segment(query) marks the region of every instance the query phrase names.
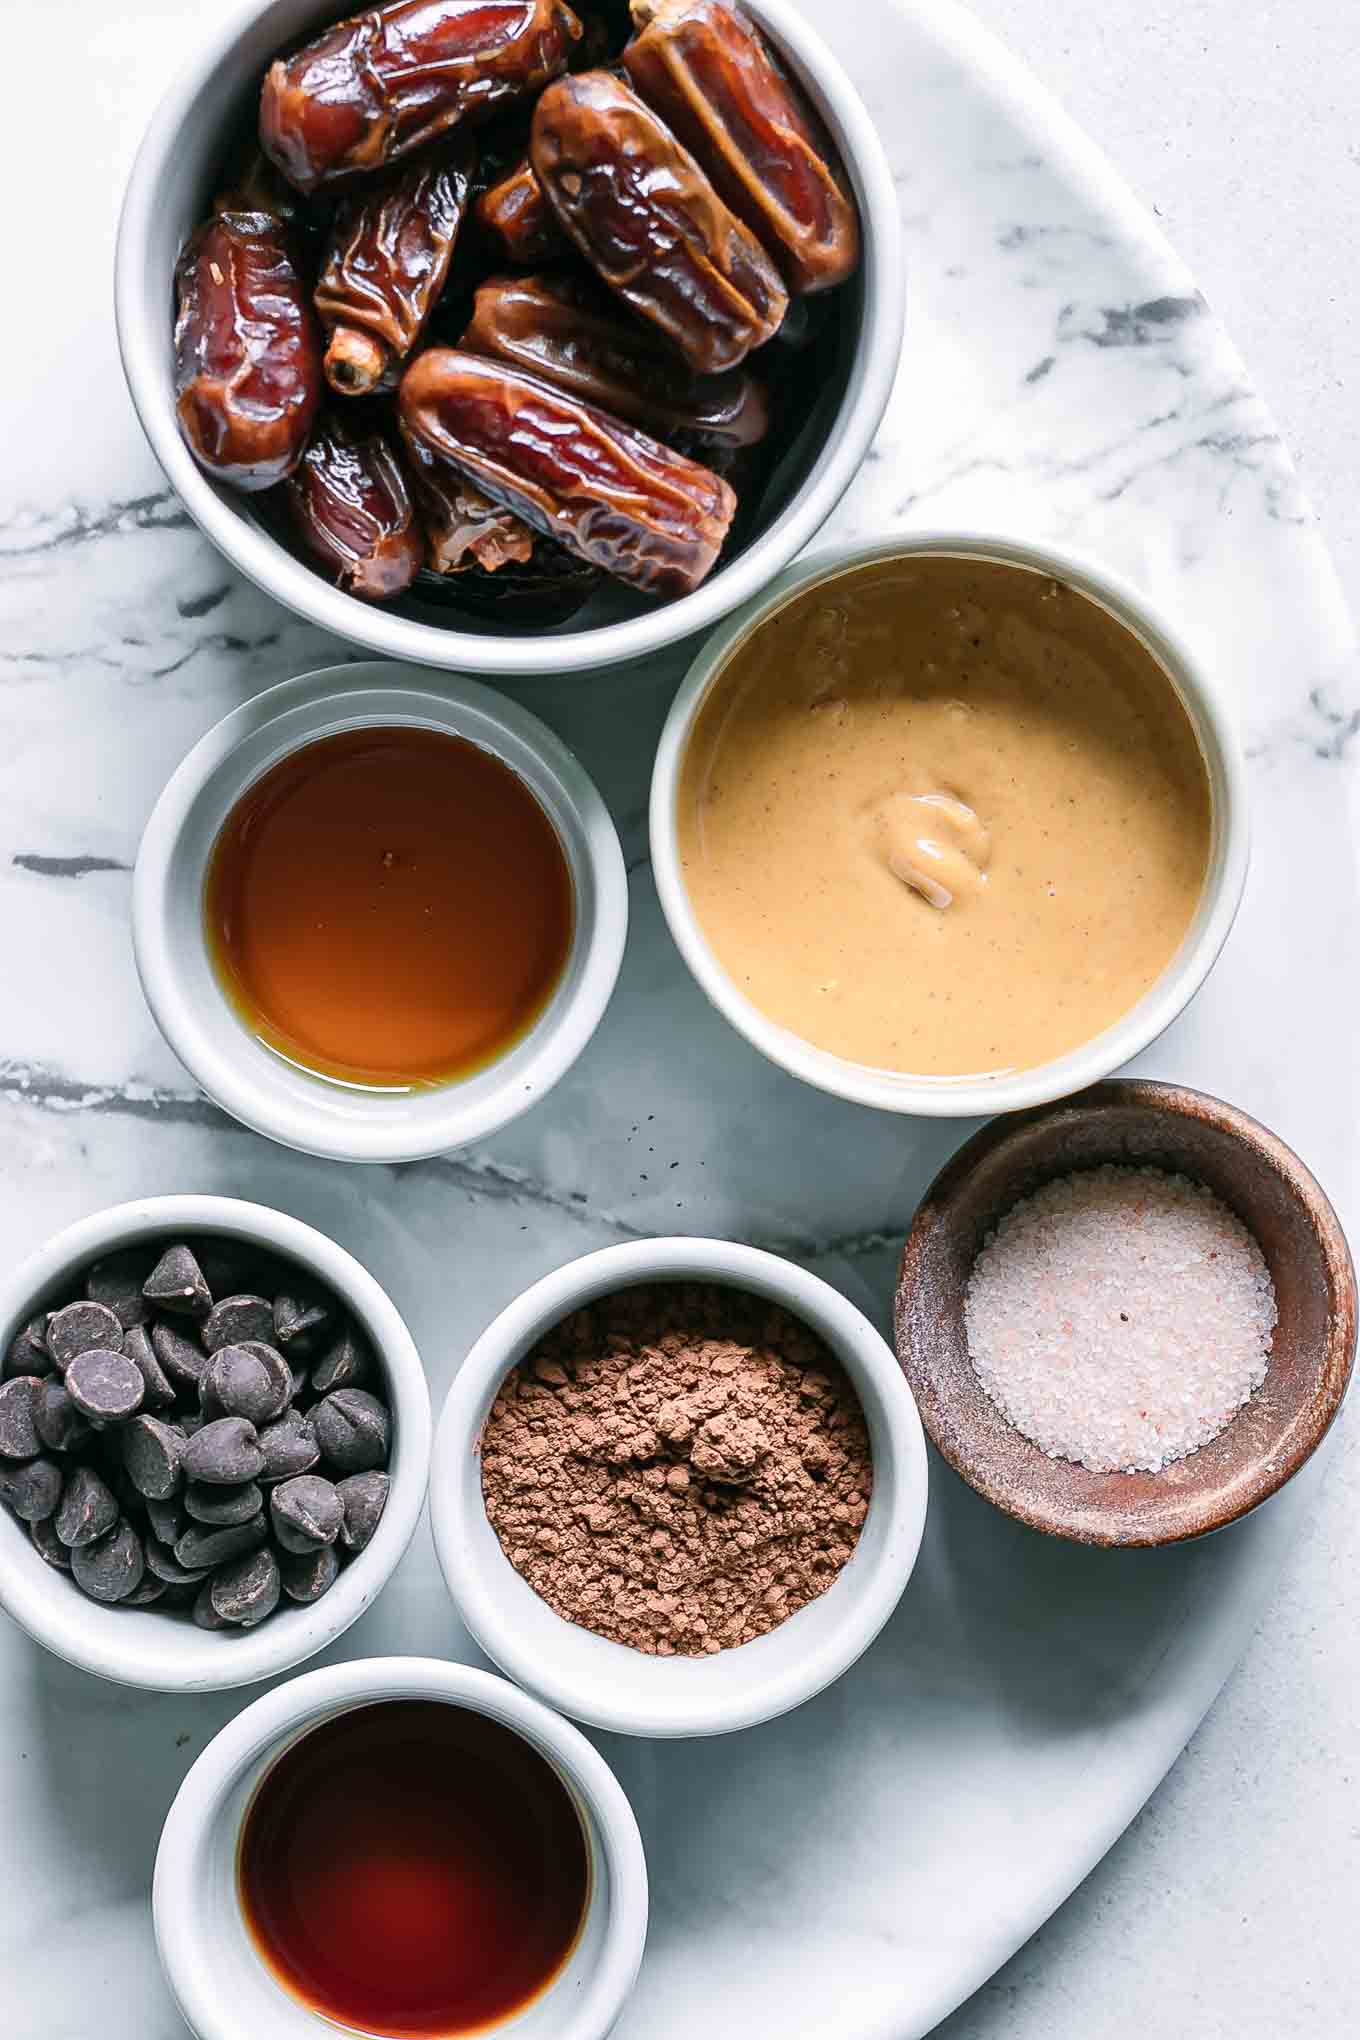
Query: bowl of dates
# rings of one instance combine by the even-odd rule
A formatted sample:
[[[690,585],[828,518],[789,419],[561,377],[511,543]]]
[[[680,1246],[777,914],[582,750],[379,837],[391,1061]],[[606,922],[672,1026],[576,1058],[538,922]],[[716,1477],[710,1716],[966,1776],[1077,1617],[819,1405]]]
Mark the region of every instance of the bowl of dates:
[[[154,116],[124,199],[116,268],[117,330],[130,391],[154,452],[196,523],[244,575],[299,614],[382,655],[495,675],[572,670],[643,657],[709,626],[766,586],[822,525],[860,466],[888,401],[900,353],[904,307],[900,230],[891,172],[869,115],[838,62],[789,0],[392,0],[344,18],[342,0],[261,0],[213,35]]]
[[[70,1225],[0,1281],[0,1605],[42,1645],[81,1669],[130,1686],[191,1693],[244,1685],[287,1671],[337,1639],[373,1601],[404,1555],[424,1501],[430,1453],[430,1403],[418,1352],[391,1299],[354,1257],[309,1225],[260,1205],[212,1195],[163,1195],[113,1207]]]

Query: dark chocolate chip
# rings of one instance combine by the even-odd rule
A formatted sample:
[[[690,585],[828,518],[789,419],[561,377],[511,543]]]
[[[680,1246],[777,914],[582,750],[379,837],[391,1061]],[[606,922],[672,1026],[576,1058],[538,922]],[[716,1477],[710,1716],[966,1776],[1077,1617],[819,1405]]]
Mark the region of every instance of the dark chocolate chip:
[[[361,1386],[370,1376],[372,1369],[372,1354],[367,1340],[352,1326],[348,1326],[316,1365],[311,1376],[311,1385],[317,1395],[325,1395],[336,1389]]]
[[[162,1582],[172,1585],[196,1585],[208,1576],[208,1567],[186,1568],[180,1564],[171,1547],[155,1536],[148,1536],[145,1541],[145,1559],[148,1570]]]
[[[125,1332],[124,1353],[138,1369],[144,1383],[144,1408],[155,1411],[163,1411],[174,1407],[176,1391],[156,1356],[149,1331],[143,1326],[132,1326]]]
[[[184,1457],[185,1472],[191,1480],[226,1486],[253,1480],[263,1471],[265,1462],[254,1425],[240,1416],[227,1416],[204,1424],[187,1442]]]
[[[56,1368],[63,1372],[77,1356],[90,1350],[110,1350],[121,1353],[125,1343],[124,1330],[115,1312],[107,1304],[87,1299],[78,1299],[48,1314],[45,1330],[47,1349]]]
[[[85,1545],[100,1539],[114,1528],[119,1518],[118,1503],[110,1487],[93,1467],[78,1466],[68,1475],[55,1518],[57,1534],[64,1544],[72,1548]]]
[[[174,1556],[185,1570],[209,1569],[228,1562],[255,1549],[265,1541],[267,1532],[263,1514],[244,1525],[216,1528],[191,1524],[174,1544]]]
[[[320,1599],[334,1583],[340,1571],[340,1562],[334,1545],[322,1545],[302,1554],[282,1553],[279,1560],[283,1589],[290,1599],[301,1604],[308,1604]]]
[[[19,1519],[29,1524],[52,1516],[61,1498],[63,1483],[62,1468],[55,1459],[39,1457],[20,1464],[0,1464],[0,1497]]]
[[[124,1466],[133,1485],[144,1498],[165,1501],[178,1493],[183,1483],[182,1461],[188,1444],[180,1430],[152,1416],[143,1414],[134,1417],[123,1429],[121,1435]]]
[[[315,1351],[325,1337],[334,1319],[335,1307],[331,1300],[321,1292],[302,1288],[296,1288],[278,1293],[273,1305],[274,1335],[281,1346],[304,1357]]]
[[[142,1285],[149,1269],[151,1257],[145,1250],[132,1249],[107,1256],[89,1269],[85,1282],[85,1295],[89,1300],[104,1304],[113,1310],[124,1330],[145,1325],[150,1318],[150,1306],[143,1293]]]
[[[71,1361],[65,1372],[66,1387],[78,1410],[93,1421],[103,1424],[120,1422],[136,1413],[143,1402],[145,1391],[142,1375],[132,1361],[119,1351],[97,1348],[83,1352]]]
[[[265,1461],[262,1477],[273,1482],[308,1472],[318,1464],[320,1451],[310,1419],[290,1408],[275,1422],[260,1429],[259,1440]]]
[[[264,1503],[262,1490],[252,1480],[230,1487],[190,1481],[186,1488],[183,1501],[188,1515],[198,1522],[220,1527],[245,1523],[262,1511]]]
[[[41,1384],[37,1376],[16,1376],[0,1385],[0,1458],[17,1461],[34,1458],[42,1448],[42,1441],[37,1431],[35,1420],[35,1398]]]
[[[163,1545],[172,1547],[187,1525],[187,1516],[181,1498],[168,1499],[146,1498],[146,1515],[152,1533]]]
[[[103,1303],[79,1299],[49,1315],[46,1327],[46,1340],[49,1352],[57,1368],[64,1373],[75,1358],[91,1350],[107,1350],[121,1354],[124,1344],[124,1330],[115,1312]]]
[[[200,1267],[214,1299],[243,1294],[273,1295],[284,1279],[280,1266],[267,1251],[250,1242],[233,1240],[222,1237],[199,1237],[195,1246]]]
[[[59,1377],[54,1375],[41,1379],[32,1395],[32,1413],[34,1426],[43,1445],[51,1451],[70,1452],[83,1444],[91,1435],[90,1424],[77,1408],[69,1392]]]
[[[121,1425],[113,1425],[99,1431],[92,1443],[87,1462],[101,1474],[117,1501],[122,1514],[136,1519],[144,1514],[145,1498],[130,1479],[123,1461]]]
[[[365,1471],[384,1465],[389,1452],[390,1420],[385,1406],[363,1389],[339,1389],[324,1398],[311,1413],[322,1455],[330,1464],[344,1473]]]
[[[177,1244],[165,1251],[143,1283],[143,1296],[156,1309],[196,1318],[206,1317],[212,1306],[212,1297],[196,1258],[189,1246]]]
[[[72,1571],[76,1584],[89,1597],[102,1603],[115,1604],[126,1600],[141,1584],[145,1570],[144,1547],[134,1527],[125,1519],[120,1519],[111,1531],[94,1541],[77,1545],[72,1551]]]
[[[193,1438],[206,1422],[215,1420],[215,1416],[207,1417],[201,1412],[186,1412],[178,1416],[176,1422],[186,1438]]]
[[[159,1322],[152,1325],[151,1339],[155,1357],[171,1382],[180,1387],[189,1386],[196,1391],[208,1363],[207,1357],[193,1339],[177,1328],[166,1323]]]
[[[227,1345],[216,1352],[202,1381],[200,1393],[205,1413],[211,1398],[224,1413],[243,1417],[260,1426],[280,1416],[289,1401],[291,1384],[288,1365],[275,1350],[258,1341],[250,1345]]]
[[[233,1626],[220,1617],[212,1606],[211,1593],[212,1579],[205,1578],[193,1604],[192,1618],[195,1624],[203,1629],[218,1632],[232,1631]]]
[[[209,1354],[251,1340],[270,1342],[274,1336],[273,1311],[269,1302],[261,1296],[243,1294],[224,1297],[213,1306],[204,1323],[202,1333],[203,1343]]]
[[[200,1580],[196,1578],[191,1581],[181,1583],[165,1582],[160,1605],[165,1610],[191,1607],[200,1589]]]
[[[343,1512],[341,1540],[348,1549],[356,1552],[364,1550],[375,1533],[387,1502],[390,1484],[388,1474],[380,1471],[369,1471],[348,1476],[336,1485]]]
[[[275,1610],[280,1597],[281,1583],[279,1565],[274,1553],[265,1547],[223,1568],[214,1575],[210,1590],[211,1605],[218,1616],[232,1625],[247,1628],[256,1626]]]
[[[44,1516],[30,1523],[28,1527],[31,1540],[41,1557],[53,1568],[70,1571],[70,1553],[57,1534],[52,1516]]]
[[[7,1350],[0,1378],[7,1379],[23,1375],[40,1377],[52,1374],[55,1364],[46,1346],[45,1331],[48,1313],[40,1312],[28,1320],[15,1335]]]
[[[344,1511],[337,1490],[331,1482],[315,1474],[305,1474],[283,1482],[271,1492],[270,1510],[273,1533],[280,1546],[289,1553],[303,1553],[319,1545],[333,1545],[340,1531]]]
[[[119,1603],[121,1607],[133,1608],[151,1605],[162,1600],[166,1592],[166,1586],[160,1579],[144,1573],[139,1585],[129,1594],[123,1597]]]
[[[267,1341],[247,1340],[240,1343],[240,1349],[257,1357],[280,1383],[286,1382],[291,1397],[294,1374],[289,1361],[276,1345]]]

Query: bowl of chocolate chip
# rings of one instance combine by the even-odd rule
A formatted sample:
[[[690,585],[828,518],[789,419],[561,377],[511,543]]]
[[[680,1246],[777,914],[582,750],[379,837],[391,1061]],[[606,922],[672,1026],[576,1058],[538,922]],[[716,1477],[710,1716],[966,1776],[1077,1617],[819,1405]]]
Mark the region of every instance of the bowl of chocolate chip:
[[[432,1458],[431,1521],[437,1555],[453,1600],[476,1641],[508,1675],[569,1716],[615,1732],[672,1738],[723,1733],[776,1717],[819,1692],[853,1665],[893,1612],[915,1565],[927,1509],[927,1462],[917,1408],[883,1338],[850,1302],[818,1278],[772,1254],[734,1242],[678,1237],[611,1246],[552,1272],[509,1306],[472,1347],[445,1402]]]
[[[74,1223],[23,1262],[0,1288],[0,1605],[42,1645],[83,1670],[129,1685],[191,1693],[242,1685],[289,1670],[345,1632],[381,1590],[407,1547],[424,1500],[429,1452],[430,1406],[418,1352],[392,1301],[355,1258],[306,1223],[259,1205],[211,1195],[169,1195],[120,1205]]]
[[[128,387],[154,451],[194,520],[248,578],[311,621],[384,655],[492,675],[571,670],[645,656],[707,627],[764,586],[821,526],[859,468],[885,409],[900,357],[904,299],[900,226],[889,161],[858,93],[806,18],[785,0],[606,0],[579,13],[560,0],[392,0],[342,20],[342,0],[261,0],[215,30],[153,119],[127,186],[116,265],[116,314]]]

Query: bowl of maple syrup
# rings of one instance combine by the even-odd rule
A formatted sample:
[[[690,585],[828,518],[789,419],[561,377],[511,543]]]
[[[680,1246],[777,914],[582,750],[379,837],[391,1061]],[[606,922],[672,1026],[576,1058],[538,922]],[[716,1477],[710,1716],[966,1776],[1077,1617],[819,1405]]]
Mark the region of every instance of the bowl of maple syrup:
[[[290,1147],[332,1159],[392,1163],[440,1154],[486,1137],[539,1100],[576,1060],[602,1018],[619,971],[627,928],[627,880],[617,835],[605,804],[568,746],[526,709],[473,681],[367,661],[290,679],[235,710],[198,742],[166,785],[144,833],[134,879],[133,942],[144,994],[166,1040],[209,1097],[247,1126]]]
[[[338,1664],[286,1682],[249,1706],[212,1740],[188,1772],[162,1829],[152,1891],[157,1950],[180,2012],[198,2040],[234,2040],[266,2032],[276,2040],[317,2040],[340,2031],[382,2040],[445,2040],[513,2032],[517,2040],[603,2040],[617,2020],[640,1965],[647,1923],[647,1870],[636,1819],[608,1764],[577,1729],[503,1679],[470,1667],[422,1657],[393,1657]]]

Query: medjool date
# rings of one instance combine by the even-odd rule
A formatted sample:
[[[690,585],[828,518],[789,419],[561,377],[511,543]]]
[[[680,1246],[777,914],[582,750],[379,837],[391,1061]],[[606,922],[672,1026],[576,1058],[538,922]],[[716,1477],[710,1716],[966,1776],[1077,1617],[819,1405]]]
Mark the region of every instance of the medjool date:
[[[457,570],[442,574],[423,572],[416,586],[419,595],[510,627],[519,632],[553,629],[577,613],[607,580],[603,571],[549,538],[531,532],[533,543],[527,562],[507,562],[494,569],[485,568],[471,555]]]
[[[627,84],[601,70],[560,78],[541,95],[533,116],[530,157],[537,178],[564,229],[597,273],[640,316],[662,330],[696,373],[711,373],[737,366],[777,330],[789,300],[776,268],[754,235],[727,207],[695,159]]]
[[[389,599],[409,587],[424,560],[425,545],[402,469],[393,449],[380,431],[357,432],[336,416],[323,420],[285,494],[292,521],[309,550],[331,571],[342,590],[372,600]]]
[[[467,351],[503,359],[662,437],[684,434],[697,444],[746,445],[760,441],[769,426],[769,408],[763,386],[744,369],[704,376],[691,372],[665,342],[615,311],[607,299],[573,279],[530,276],[494,278],[476,292],[473,317],[460,343]]]
[[[198,463],[219,479],[245,491],[263,490],[283,480],[301,460],[318,406],[322,384],[320,348],[312,312],[286,244],[286,229],[276,217],[265,213],[228,212],[217,215],[191,237],[179,259],[176,274],[178,308],[175,333],[177,411],[182,435]]]
[[[532,264],[561,257],[570,248],[526,156],[507,174],[483,192],[476,202],[475,213],[479,225],[497,240],[504,255],[516,263]]]
[[[508,101],[535,90],[564,71],[583,28],[564,0],[395,0],[341,22],[268,70],[260,108],[260,145],[294,185],[305,192],[397,161],[464,121],[484,119]]]
[[[735,496],[721,477],[605,413],[513,368],[455,350],[430,349],[416,360],[403,379],[399,399],[405,429],[438,457],[448,461],[530,524],[591,563],[651,594],[678,595],[697,587],[714,562],[735,511]]]
[[[474,564],[490,575],[511,562],[528,562],[534,549],[535,533],[517,516],[494,501],[456,469],[434,456],[417,436],[403,432],[410,475],[428,546],[428,564],[440,575],[456,575]]]
[[[844,281],[858,265],[860,238],[856,207],[832,142],[805,96],[779,64],[751,21],[718,0],[632,0],[631,13],[639,32],[623,51],[623,64],[633,85],[705,168],[725,202],[757,236],[778,265],[791,292],[824,291]]]
[[[466,147],[445,163],[418,163],[398,171],[373,190],[344,201],[336,212],[313,302],[328,340],[323,369],[332,388],[346,395],[375,391],[412,350],[444,284],[468,203],[473,159]]]

